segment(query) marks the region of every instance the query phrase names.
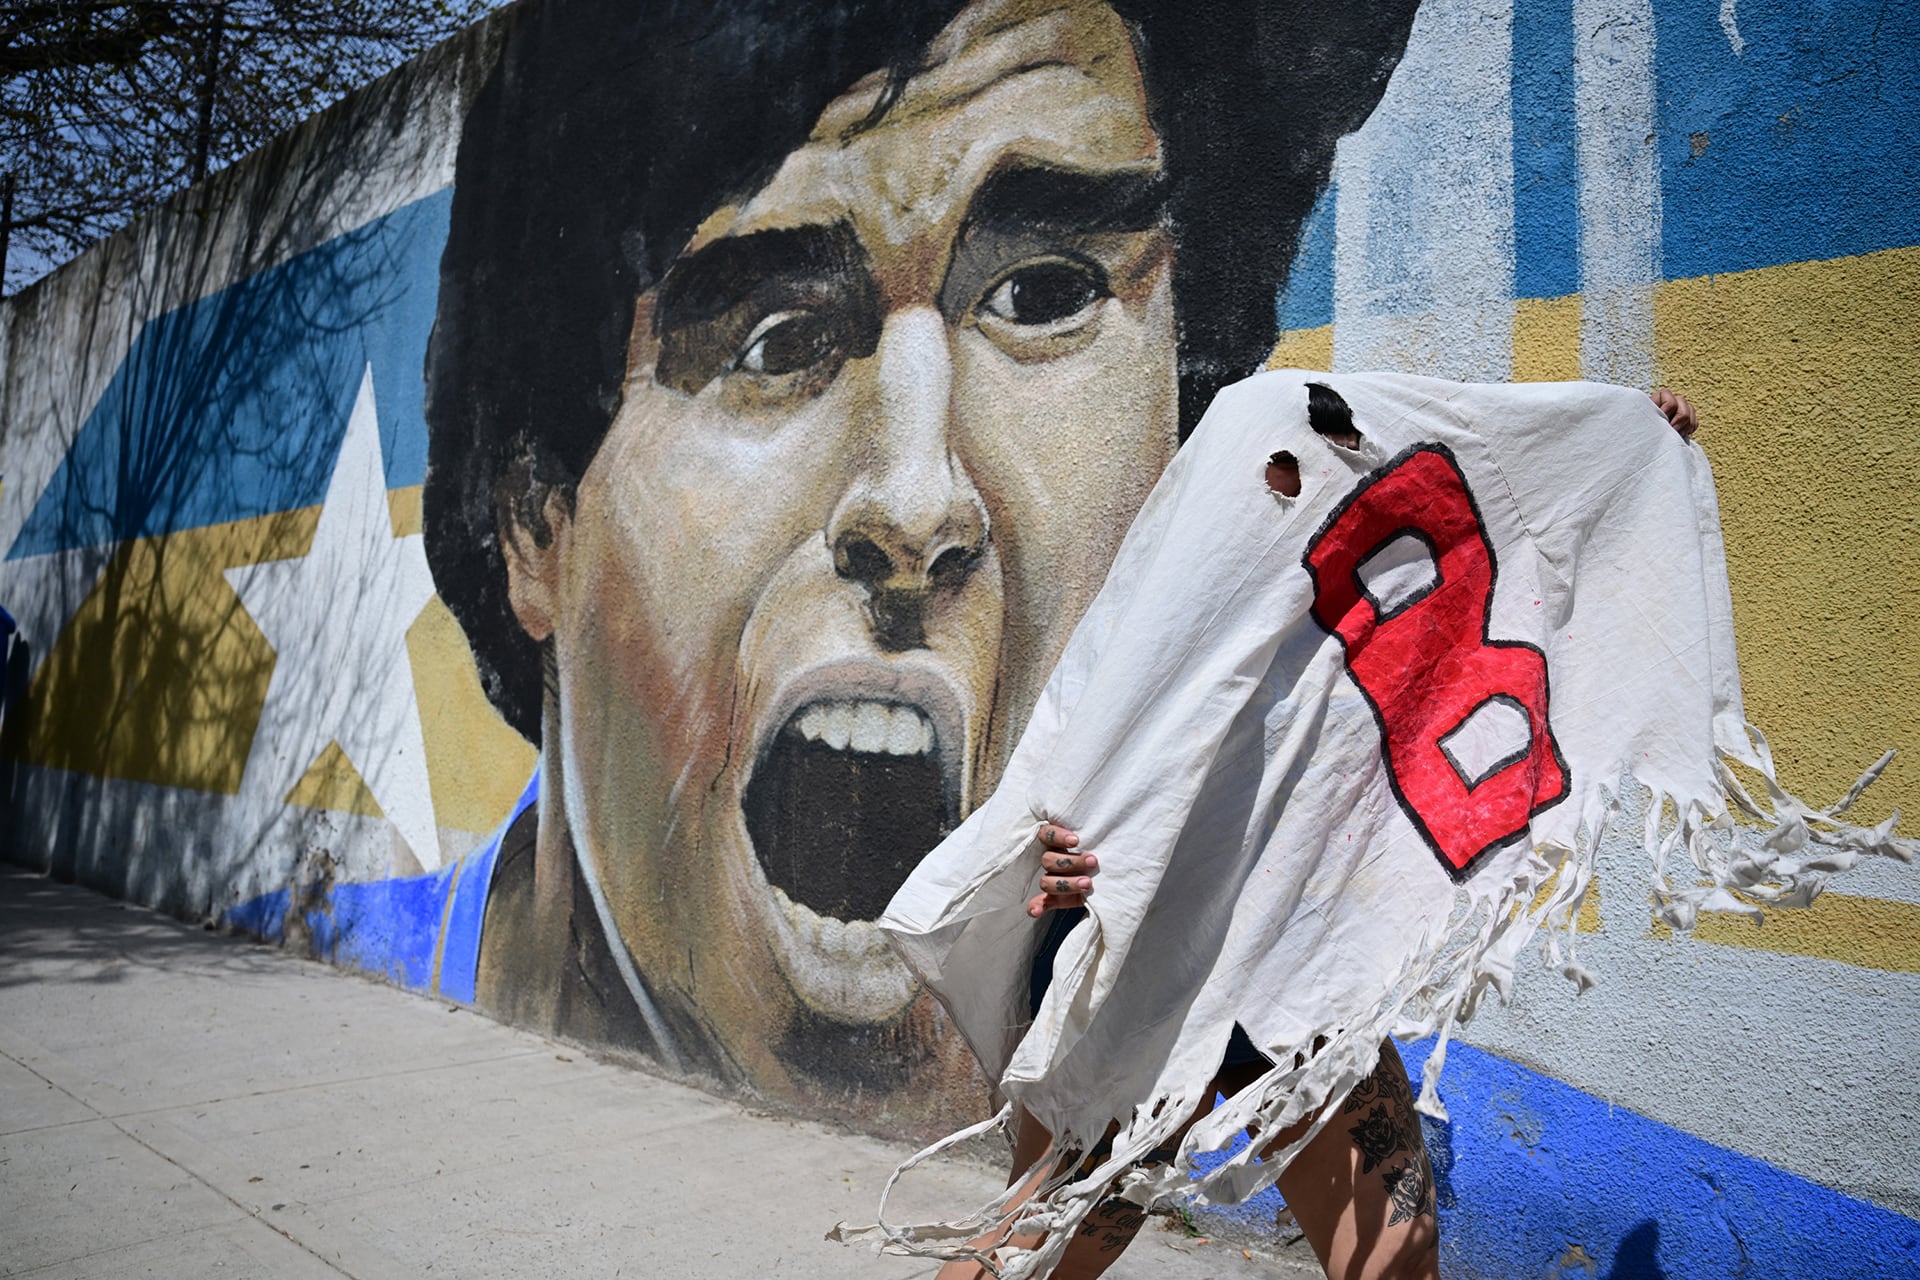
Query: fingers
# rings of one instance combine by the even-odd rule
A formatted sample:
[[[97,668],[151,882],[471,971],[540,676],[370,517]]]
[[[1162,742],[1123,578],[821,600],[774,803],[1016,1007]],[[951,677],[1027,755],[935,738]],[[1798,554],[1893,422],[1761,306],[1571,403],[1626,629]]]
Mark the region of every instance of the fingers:
[[[1677,432],[1683,437],[1690,437],[1698,428],[1698,417],[1694,406],[1686,397],[1667,388],[1660,388],[1651,394],[1653,401]]]
[[[1079,844],[1079,834],[1048,820],[1041,824],[1041,868],[1061,874],[1090,875],[1101,861],[1091,855],[1073,851]]]
[[[1094,854],[1075,852],[1079,838],[1072,830],[1050,823],[1040,826],[1038,838],[1042,846],[1041,867],[1043,874],[1057,876],[1090,876],[1098,870],[1098,859]]]
[[[1094,886],[1091,877],[1099,869],[1096,855],[1076,851],[1079,841],[1077,833],[1053,823],[1043,823],[1036,834],[1041,847],[1040,892],[1027,902],[1027,913],[1036,919],[1050,910],[1070,909],[1083,906]]]
[[[1051,849],[1070,849],[1077,846],[1079,840],[1077,833],[1053,823],[1042,823],[1036,836],[1044,846]]]
[[[1098,866],[1098,858],[1090,853],[1085,854],[1056,852],[1043,852],[1041,856],[1041,869],[1044,875],[1083,876],[1094,874]]]

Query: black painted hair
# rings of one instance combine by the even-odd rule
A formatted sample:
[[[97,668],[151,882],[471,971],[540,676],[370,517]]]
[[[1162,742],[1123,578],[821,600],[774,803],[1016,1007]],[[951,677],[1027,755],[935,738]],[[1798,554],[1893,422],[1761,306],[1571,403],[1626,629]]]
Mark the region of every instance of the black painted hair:
[[[427,555],[438,590],[466,631],[487,694],[511,725],[539,741],[543,660],[509,609],[498,525],[506,485],[531,479],[567,494],[598,450],[618,405],[634,311],[710,211],[761,186],[834,98],[874,70],[890,71],[874,107],[880,114],[964,0],[524,0],[506,13],[502,49],[465,120],[427,369],[429,457],[423,512]],[[1169,179],[1183,434],[1220,387],[1258,368],[1276,339],[1276,298],[1308,210],[1327,179],[1336,140],[1366,119],[1403,51],[1416,0],[1114,0],[1133,34]]]
[[[1349,437],[1358,435],[1350,405],[1338,392],[1325,384],[1309,382],[1306,386],[1308,397],[1308,418],[1311,429],[1323,436]]]

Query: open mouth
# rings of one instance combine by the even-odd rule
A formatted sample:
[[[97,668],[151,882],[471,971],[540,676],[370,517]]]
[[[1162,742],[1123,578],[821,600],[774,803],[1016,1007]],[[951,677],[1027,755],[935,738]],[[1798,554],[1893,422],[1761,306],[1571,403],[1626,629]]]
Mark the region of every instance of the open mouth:
[[[910,871],[957,824],[958,786],[943,763],[943,748],[931,717],[912,703],[838,699],[811,702],[799,708],[774,736],[758,762],[741,802],[747,831],[768,882],[788,900],[816,916],[844,922],[872,920],[878,916]]]

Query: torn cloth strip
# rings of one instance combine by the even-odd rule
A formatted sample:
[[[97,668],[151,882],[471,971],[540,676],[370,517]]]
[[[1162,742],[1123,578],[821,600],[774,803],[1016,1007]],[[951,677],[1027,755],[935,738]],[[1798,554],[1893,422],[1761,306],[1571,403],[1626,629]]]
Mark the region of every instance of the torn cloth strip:
[[[1685,929],[1699,911],[1809,902],[1829,876],[1866,852],[1911,858],[1913,843],[1841,821],[1844,804],[1814,811],[1778,789],[1764,743],[1743,718],[1716,508],[1706,462],[1639,392],[1593,384],[1465,385],[1407,376],[1270,372],[1223,391],[1148,499],[1043,692],[995,792],[910,877],[879,921],[904,959],[940,999],[1008,1100],[1028,1109],[1066,1149],[1089,1151],[1116,1124],[1119,1132],[1096,1169],[1060,1173],[1011,1216],[1047,1236],[1037,1252],[1002,1249],[995,1263],[1007,1277],[1046,1274],[1090,1207],[1116,1191],[1144,1204],[1163,1194],[1234,1202],[1272,1182],[1305,1139],[1254,1163],[1253,1149],[1190,1181],[1193,1153],[1224,1148],[1250,1122],[1271,1134],[1308,1119],[1310,1135],[1373,1068],[1384,1036],[1442,1033],[1421,1090],[1420,1108],[1436,1115],[1445,1033],[1490,985],[1504,996],[1518,952],[1538,934],[1548,963],[1583,984],[1572,933],[1601,837],[1629,776],[1651,793],[1645,836],[1653,895],[1670,922]],[[1063,942],[1046,996],[1028,1024],[1029,966],[1044,925],[1023,912],[1036,881],[1035,830],[1042,820],[1070,826],[1102,860],[1088,918]],[[1205,1098],[1236,1021],[1276,1066],[1188,1132],[1172,1164],[1138,1167]],[[896,1252],[957,1257],[970,1234],[1008,1219],[1005,1198],[947,1222],[851,1229]],[[1309,381],[1332,387],[1352,408],[1358,448],[1315,434],[1307,414]],[[1265,466],[1280,451],[1299,464],[1298,496],[1270,491]],[[1732,762],[1766,783],[1764,799],[1739,785]]]

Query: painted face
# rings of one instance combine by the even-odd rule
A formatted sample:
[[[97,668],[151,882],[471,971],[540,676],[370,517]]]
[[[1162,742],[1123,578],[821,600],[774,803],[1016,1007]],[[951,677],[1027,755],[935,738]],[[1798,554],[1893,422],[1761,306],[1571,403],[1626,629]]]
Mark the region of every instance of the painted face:
[[[877,122],[867,123],[885,76],[874,75],[826,109],[809,140],[751,199],[716,210],[639,312],[622,408],[552,540],[560,770],[574,847],[600,880],[625,943],[658,998],[680,1002],[755,1085],[778,1096],[809,1092],[810,1078],[883,1090],[896,1063],[924,1082],[930,1057],[964,1073],[967,1056],[871,925],[907,872],[992,786],[1029,707],[1176,442],[1175,336],[1158,149],[1128,33],[1103,4],[972,5],[935,40],[923,69]]]

